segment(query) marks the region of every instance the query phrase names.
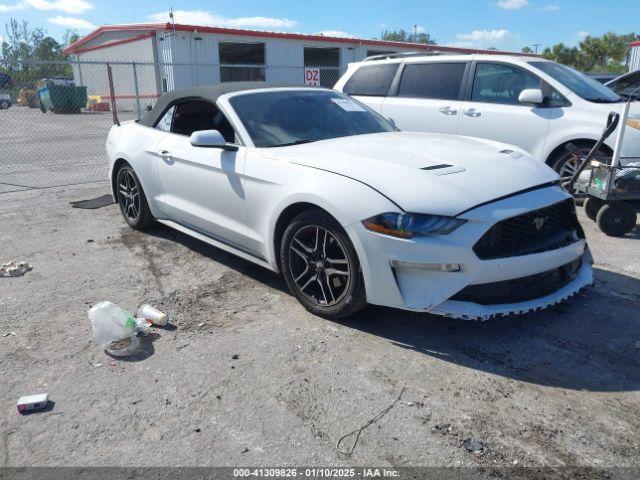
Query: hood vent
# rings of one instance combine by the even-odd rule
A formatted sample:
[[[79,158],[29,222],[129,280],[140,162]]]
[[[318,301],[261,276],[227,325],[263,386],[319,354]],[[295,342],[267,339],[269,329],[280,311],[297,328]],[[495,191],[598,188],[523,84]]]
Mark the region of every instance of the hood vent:
[[[446,168],[454,166],[450,164],[436,164],[438,165],[434,165],[420,168],[423,170],[434,170]]]

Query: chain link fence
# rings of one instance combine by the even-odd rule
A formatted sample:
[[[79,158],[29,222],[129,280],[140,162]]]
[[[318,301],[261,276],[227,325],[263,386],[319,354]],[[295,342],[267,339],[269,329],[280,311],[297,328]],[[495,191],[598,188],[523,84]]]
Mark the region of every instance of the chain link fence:
[[[316,72],[315,78],[321,86],[332,87],[340,77],[338,66],[308,66],[302,67],[261,65],[221,64],[162,64],[115,62],[27,62],[22,64],[0,66],[0,134],[0,193],[29,189],[35,189],[107,181],[107,163],[105,151],[106,134],[113,124],[115,112],[120,121],[138,119],[153,106],[160,95],[173,90],[232,81],[263,81],[296,84],[305,84],[305,75],[310,69]]]

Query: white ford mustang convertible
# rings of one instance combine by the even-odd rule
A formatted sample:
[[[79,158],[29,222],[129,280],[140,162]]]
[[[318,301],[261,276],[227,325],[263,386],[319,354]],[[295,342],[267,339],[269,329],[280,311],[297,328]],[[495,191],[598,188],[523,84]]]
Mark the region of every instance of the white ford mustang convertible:
[[[367,303],[468,319],[523,313],[558,303],[592,283],[592,260],[570,196],[558,184],[559,176],[550,168],[513,146],[473,138],[398,131],[390,122],[356,100],[333,90],[303,87],[271,87],[253,82],[202,87],[164,95],[142,120],[112,126],[107,143],[113,194],[128,225],[142,230],[154,220],[283,275],[293,295],[311,312],[329,318],[344,317],[364,307]]]

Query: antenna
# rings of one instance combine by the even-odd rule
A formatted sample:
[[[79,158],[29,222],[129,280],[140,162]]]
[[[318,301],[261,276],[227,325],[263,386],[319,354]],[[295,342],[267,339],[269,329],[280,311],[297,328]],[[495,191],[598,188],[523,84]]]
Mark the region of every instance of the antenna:
[[[173,9],[174,8],[170,7],[169,14],[169,22],[171,25],[171,30],[165,32],[164,36],[166,37],[170,37],[170,36],[175,34],[176,32],[176,27],[174,14]]]

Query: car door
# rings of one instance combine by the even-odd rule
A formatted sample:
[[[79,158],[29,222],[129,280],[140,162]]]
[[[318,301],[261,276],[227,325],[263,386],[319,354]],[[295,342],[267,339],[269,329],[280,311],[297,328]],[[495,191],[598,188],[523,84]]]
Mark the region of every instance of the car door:
[[[385,116],[391,118],[401,130],[456,134],[458,130],[459,115],[462,102],[462,89],[463,81],[468,62],[431,62],[427,63],[405,63],[396,92],[385,99],[382,105],[381,113]]]
[[[547,103],[536,106],[521,104],[518,99],[521,91],[525,89],[546,89],[543,81],[534,74],[519,67],[505,63],[493,62],[478,62],[475,67],[472,83],[469,88],[468,99],[463,102],[458,131],[460,135],[479,137],[515,145],[538,157],[543,152],[551,117],[554,109]]]
[[[190,142],[189,137],[194,131],[214,129],[219,130],[228,142],[235,142],[235,132],[221,111],[212,103],[198,99],[184,101],[175,105],[170,131],[163,138],[157,148],[157,166],[159,177],[164,188],[164,208],[170,219],[184,226],[241,249],[247,245],[246,210],[244,184],[242,175],[246,150],[242,145],[236,151],[228,151],[218,148],[194,147]]]

